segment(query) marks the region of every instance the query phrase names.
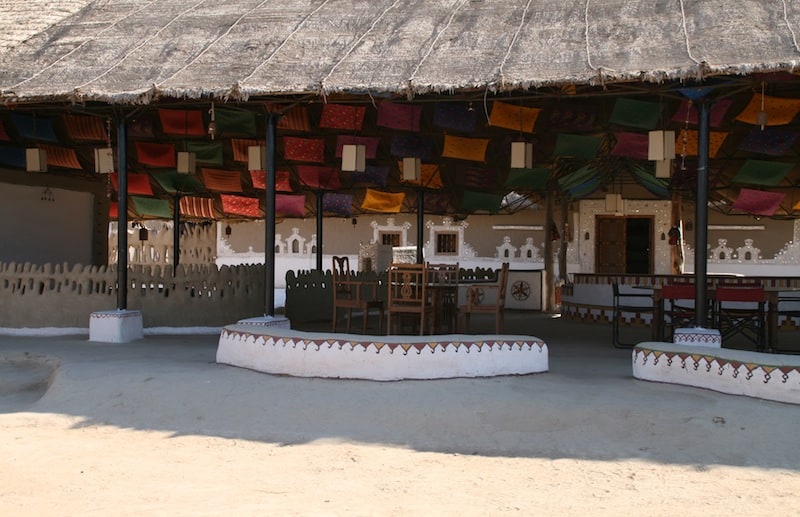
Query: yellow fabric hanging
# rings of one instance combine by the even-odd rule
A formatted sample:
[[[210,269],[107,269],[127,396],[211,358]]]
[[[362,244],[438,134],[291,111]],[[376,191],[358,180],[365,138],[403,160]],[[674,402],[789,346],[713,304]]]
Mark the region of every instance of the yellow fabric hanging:
[[[402,192],[398,193],[391,193],[379,191],[372,189],[366,189],[366,194],[361,206],[362,209],[386,213],[396,213],[400,212],[406,195]]]
[[[763,98],[764,110],[767,114],[767,126],[785,125],[790,124],[800,110],[800,99],[781,98],[764,95]],[[759,93],[753,95],[748,105],[736,118],[736,120],[755,125],[757,124],[758,115],[761,111],[762,101],[762,95]]]
[[[485,139],[458,137],[446,134],[444,142],[444,148],[442,153],[442,157],[484,162],[489,139]]]
[[[489,126],[501,127],[523,132],[532,133],[541,109],[521,106],[495,100],[492,104],[492,110],[489,119]]]
[[[676,155],[697,156],[698,152],[699,131],[695,130],[688,130],[682,129],[676,137],[675,150]],[[709,135],[709,157],[712,158],[716,157],[719,150],[728,135],[728,132],[722,132],[712,131]],[[684,133],[686,137],[685,151],[684,149]]]

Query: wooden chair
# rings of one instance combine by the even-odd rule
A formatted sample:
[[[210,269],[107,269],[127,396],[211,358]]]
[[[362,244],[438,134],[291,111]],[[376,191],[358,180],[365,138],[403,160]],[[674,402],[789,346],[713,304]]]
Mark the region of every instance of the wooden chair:
[[[366,335],[370,310],[379,310],[379,321],[378,332],[381,333],[384,314],[384,301],[380,299],[378,291],[379,287],[377,280],[370,282],[360,278],[349,269],[349,257],[343,257],[333,256],[333,313],[332,332],[336,332],[340,309],[347,310],[347,322],[346,331],[350,333],[352,324],[353,310],[360,311],[363,316],[363,323],[362,332]]]
[[[435,308],[432,328],[436,331],[443,329],[450,334],[457,330],[459,301],[459,264],[435,264],[427,263],[428,286],[431,292],[431,297]]]
[[[387,333],[397,335],[398,321],[401,317],[412,318],[418,320],[419,335],[423,335],[430,325],[434,309],[428,287],[427,269],[425,264],[392,263],[388,270],[387,287],[388,291],[387,298]]]
[[[466,286],[466,303],[460,306],[458,312],[463,322],[462,330],[468,333],[471,314],[484,314],[493,315],[495,320],[495,334],[502,334],[504,330],[504,312],[509,264],[504,262],[497,275],[497,283],[483,283]]]
[[[613,307],[612,326],[612,339],[613,345],[617,348],[631,348],[636,345],[632,343],[623,342],[620,337],[620,329],[623,318],[623,313],[631,313],[639,315],[645,313],[653,314],[655,311],[655,307],[652,293],[638,292],[631,290],[621,290],[618,282],[612,282]]]
[[[714,299],[715,307],[715,319],[724,345],[726,339],[739,334],[756,345],[756,351],[763,351],[766,344],[766,296],[762,286],[718,285],[715,291]]]

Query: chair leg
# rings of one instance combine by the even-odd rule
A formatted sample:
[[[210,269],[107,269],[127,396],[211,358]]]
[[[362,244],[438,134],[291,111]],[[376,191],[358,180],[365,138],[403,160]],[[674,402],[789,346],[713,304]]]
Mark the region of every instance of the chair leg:
[[[333,314],[332,318],[333,318],[331,331],[335,333],[337,328],[337,320],[338,316],[336,307],[334,304]]]
[[[622,316],[621,311],[615,309],[614,315],[612,319],[612,338],[613,344],[615,348],[628,349],[633,347],[635,345],[628,343],[622,343],[620,339],[620,321]]]

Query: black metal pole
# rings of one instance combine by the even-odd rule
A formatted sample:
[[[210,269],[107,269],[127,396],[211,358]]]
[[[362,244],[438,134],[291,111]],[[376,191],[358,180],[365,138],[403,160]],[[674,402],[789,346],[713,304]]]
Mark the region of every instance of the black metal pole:
[[[180,201],[180,195],[176,194],[174,197],[173,216],[173,276],[176,276],[180,261],[180,209],[179,205]]]
[[[317,239],[316,266],[317,271],[322,272],[323,270],[323,201],[324,191],[315,191],[316,203],[316,237]]]
[[[117,276],[118,280],[117,303],[118,310],[127,310],[127,271],[128,267],[127,210],[127,141],[126,122],[124,116],[120,116],[118,123],[117,141],[118,157],[118,237],[117,247],[118,251],[117,262]]]
[[[700,100],[698,135],[697,197],[695,219],[695,309],[697,327],[705,328],[708,323],[708,314],[704,309],[707,305],[707,253],[708,231],[708,172],[710,111],[708,100]]]
[[[276,224],[275,208],[276,198],[276,124],[278,116],[271,113],[267,115],[266,134],[266,190],[265,199],[265,315],[274,317],[275,311],[274,291],[275,287],[275,246]]]
[[[424,189],[420,188],[417,192],[417,239],[416,260],[418,264],[422,264],[424,261],[423,251],[424,239]]]

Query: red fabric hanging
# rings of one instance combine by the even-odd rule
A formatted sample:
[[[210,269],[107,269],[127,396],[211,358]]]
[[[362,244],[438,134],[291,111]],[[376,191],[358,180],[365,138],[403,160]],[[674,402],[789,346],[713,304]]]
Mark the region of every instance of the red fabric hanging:
[[[201,168],[201,174],[206,187],[210,190],[221,192],[242,192],[241,180],[241,176],[239,172],[222,170],[207,168]]]
[[[66,114],[61,117],[67,134],[70,139],[78,141],[106,141],[108,137],[104,125],[104,121],[101,117],[82,115]]]
[[[300,181],[305,187],[314,189],[318,188],[323,189],[338,190],[341,186],[338,170],[331,167],[302,165],[297,167],[297,174]]]
[[[215,219],[214,200],[210,198],[205,198],[189,196],[180,198],[179,205],[180,214],[185,217],[205,219]]]
[[[324,104],[319,124],[320,128],[338,129],[347,130],[355,130],[360,131],[362,128],[366,107],[362,106],[357,106],[337,104]]]
[[[135,142],[135,145],[139,164],[146,165],[157,167],[170,168],[176,167],[176,155],[175,148],[173,144],[146,142]]]
[[[161,123],[162,132],[166,134],[186,136],[205,136],[207,129],[204,123],[201,111],[197,110],[167,109],[158,109],[159,118]]]
[[[241,196],[222,194],[220,196],[222,204],[222,209],[224,213],[231,215],[237,215],[247,217],[259,218],[263,216],[259,206],[259,202],[258,198],[253,198]]]
[[[127,176],[127,193],[130,195],[154,196],[150,181],[150,176],[147,174],[139,174],[129,173]],[[115,191],[119,193],[118,178],[118,173],[115,172],[110,174],[112,185]]]
[[[321,163],[324,163],[324,138],[314,138],[288,137],[284,138],[284,157],[286,160]]]

